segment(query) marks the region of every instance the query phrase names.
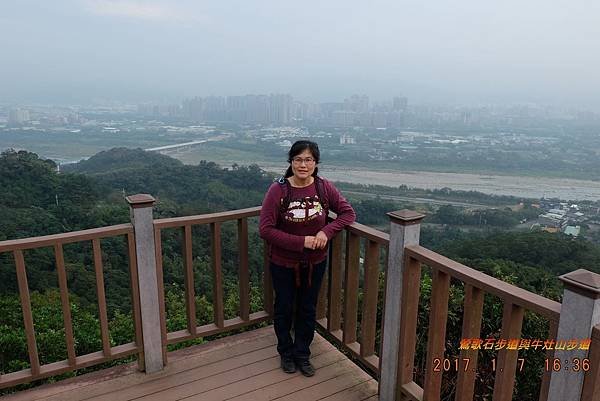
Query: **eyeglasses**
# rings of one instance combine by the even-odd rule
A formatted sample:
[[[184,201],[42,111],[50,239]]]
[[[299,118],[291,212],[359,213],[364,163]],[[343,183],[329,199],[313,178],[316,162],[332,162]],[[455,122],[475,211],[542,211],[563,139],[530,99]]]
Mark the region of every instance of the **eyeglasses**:
[[[294,157],[292,160],[294,163],[299,165],[303,163],[303,162],[308,165],[315,163],[315,159],[311,157],[304,158],[300,157]]]

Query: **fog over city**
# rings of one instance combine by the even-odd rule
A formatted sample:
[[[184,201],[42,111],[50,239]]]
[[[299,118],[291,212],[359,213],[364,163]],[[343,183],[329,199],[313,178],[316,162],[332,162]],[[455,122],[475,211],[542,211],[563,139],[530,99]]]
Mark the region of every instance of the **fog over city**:
[[[600,111],[600,53],[598,47],[600,40],[600,2],[580,0],[546,2],[541,0],[490,2],[459,0],[452,2],[390,1],[351,2],[338,0],[293,2],[269,0],[243,1],[161,1],[69,0],[37,1],[25,0],[0,3],[0,102],[83,102],[101,99],[132,101],[175,99],[199,95],[225,95],[251,93],[291,93],[297,98],[308,101],[326,101],[364,92],[375,101],[401,94],[415,102],[474,103],[534,102],[577,106]]]

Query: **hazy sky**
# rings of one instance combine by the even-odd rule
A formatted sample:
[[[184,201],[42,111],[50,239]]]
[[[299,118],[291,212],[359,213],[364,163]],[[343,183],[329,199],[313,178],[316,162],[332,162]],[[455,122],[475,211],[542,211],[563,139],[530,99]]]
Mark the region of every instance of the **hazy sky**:
[[[479,102],[518,102],[571,103],[597,108],[600,102],[600,2],[596,0],[543,0],[365,1],[285,1],[281,0],[205,1],[54,0],[50,1],[1,0],[0,8],[0,101],[105,98],[136,100],[191,96],[283,92],[304,100],[335,101],[354,93],[366,93],[375,101],[404,93],[410,101]]]

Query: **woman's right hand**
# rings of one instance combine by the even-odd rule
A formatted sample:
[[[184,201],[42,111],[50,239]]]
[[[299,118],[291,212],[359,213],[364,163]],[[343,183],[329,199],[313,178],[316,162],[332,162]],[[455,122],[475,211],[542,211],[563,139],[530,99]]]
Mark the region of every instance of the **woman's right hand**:
[[[304,247],[310,249],[315,249],[316,247],[316,237],[314,236],[305,236],[304,239]]]

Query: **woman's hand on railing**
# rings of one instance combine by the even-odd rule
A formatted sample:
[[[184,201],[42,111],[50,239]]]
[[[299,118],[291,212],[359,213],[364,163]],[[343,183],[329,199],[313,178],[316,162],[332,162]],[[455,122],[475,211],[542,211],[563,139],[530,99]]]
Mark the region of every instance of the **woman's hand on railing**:
[[[304,239],[304,247],[310,249],[315,249],[316,245],[316,237],[314,236],[305,236]]]
[[[320,249],[324,249],[327,245],[328,239],[326,235],[323,231],[319,231],[316,235],[315,238],[316,248]]]
[[[310,249],[314,250],[315,249],[324,249],[327,245],[328,240],[326,234],[321,231],[320,231],[315,235],[317,236],[305,236],[304,239],[304,247]]]

